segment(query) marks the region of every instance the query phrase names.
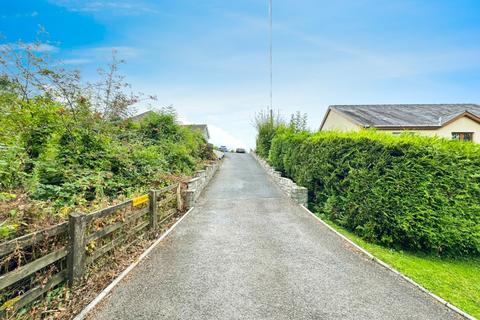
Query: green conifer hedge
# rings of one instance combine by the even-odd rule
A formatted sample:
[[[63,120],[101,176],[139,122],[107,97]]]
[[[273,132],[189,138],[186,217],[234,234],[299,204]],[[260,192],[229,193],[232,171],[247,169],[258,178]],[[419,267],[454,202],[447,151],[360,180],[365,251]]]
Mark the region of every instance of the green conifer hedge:
[[[359,133],[322,132],[318,133],[294,133],[286,131],[275,135],[269,153],[269,160],[272,165],[299,184],[308,188],[311,205],[318,212],[367,240],[385,245],[414,251],[433,252],[440,255],[480,255],[480,146],[472,143],[405,135],[398,137],[365,130]]]

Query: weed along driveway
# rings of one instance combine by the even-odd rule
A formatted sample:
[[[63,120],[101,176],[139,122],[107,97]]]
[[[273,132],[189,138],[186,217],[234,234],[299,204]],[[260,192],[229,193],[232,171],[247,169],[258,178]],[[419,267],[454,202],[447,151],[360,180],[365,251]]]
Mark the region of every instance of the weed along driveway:
[[[462,319],[458,315],[392,272],[371,261],[283,195],[252,156],[248,154],[227,154],[223,164],[192,212],[134,269],[89,316],[95,319],[325,319]]]

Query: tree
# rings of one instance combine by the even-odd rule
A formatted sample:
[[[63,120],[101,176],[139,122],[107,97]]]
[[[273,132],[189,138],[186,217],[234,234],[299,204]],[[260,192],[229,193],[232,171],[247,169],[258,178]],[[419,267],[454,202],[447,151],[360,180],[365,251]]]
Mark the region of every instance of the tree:
[[[266,158],[268,156],[272,140],[278,130],[285,127],[285,122],[280,114],[278,110],[274,112],[273,110],[265,109],[257,112],[254,118],[253,125],[257,129],[256,148],[256,152],[261,156]]]
[[[305,113],[302,114],[300,111],[295,112],[297,113],[292,114],[290,119],[289,128],[296,132],[308,131],[307,130],[307,114]]]
[[[136,104],[143,101],[153,101],[157,98],[152,95],[148,95],[138,92],[133,92],[129,83],[125,82],[125,77],[119,73],[119,67],[123,64],[125,64],[125,60],[117,58],[117,50],[112,50],[112,61],[108,64],[106,69],[100,67],[97,71],[100,78],[96,83],[89,84],[88,88],[91,93],[91,101],[94,112],[102,114],[104,118],[113,121],[123,119],[132,115],[133,111],[132,107]]]
[[[10,44],[4,44],[0,46],[0,92],[7,84],[10,90],[15,93],[21,102],[28,101],[35,97],[42,96],[61,103],[74,118],[76,123],[80,122],[78,118],[91,111],[109,120],[116,120],[123,119],[131,115],[133,111],[133,106],[141,102],[148,102],[156,100],[155,96],[132,91],[130,84],[125,81],[125,77],[119,73],[119,67],[126,62],[117,58],[117,51],[113,49],[111,62],[104,68],[98,68],[99,81],[92,83],[86,83],[82,82],[80,70],[67,68],[61,60],[54,59],[49,51],[44,48],[51,45],[45,38],[46,34],[44,30],[40,30],[36,40],[31,43],[20,41]]]

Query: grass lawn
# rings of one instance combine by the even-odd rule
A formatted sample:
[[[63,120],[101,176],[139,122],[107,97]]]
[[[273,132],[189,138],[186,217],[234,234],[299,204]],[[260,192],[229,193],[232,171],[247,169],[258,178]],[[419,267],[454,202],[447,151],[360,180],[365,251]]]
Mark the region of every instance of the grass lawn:
[[[339,232],[354,242],[368,251],[373,255],[383,261],[437,295],[471,315],[480,319],[480,258],[460,259],[456,260],[452,259],[442,259],[434,256],[415,254],[391,249],[378,245],[366,242],[352,233],[328,220],[322,219]]]

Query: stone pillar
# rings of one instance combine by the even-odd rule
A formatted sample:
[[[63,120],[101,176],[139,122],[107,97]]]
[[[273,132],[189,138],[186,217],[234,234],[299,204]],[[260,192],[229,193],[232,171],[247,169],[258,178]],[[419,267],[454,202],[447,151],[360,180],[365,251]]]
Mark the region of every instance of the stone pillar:
[[[198,182],[199,178],[195,178],[187,182],[188,186],[188,189],[191,190],[196,190],[198,186]]]
[[[293,197],[295,202],[306,207],[308,204],[308,192],[307,188],[297,186],[294,190],[292,197]]]
[[[186,208],[189,209],[193,208],[195,205],[195,196],[196,190],[190,190],[190,189],[186,191]]]
[[[69,285],[72,286],[80,282],[85,273],[86,265],[86,253],[85,249],[86,243],[86,216],[82,213],[71,213],[69,216],[69,230],[70,246],[67,265]]]

